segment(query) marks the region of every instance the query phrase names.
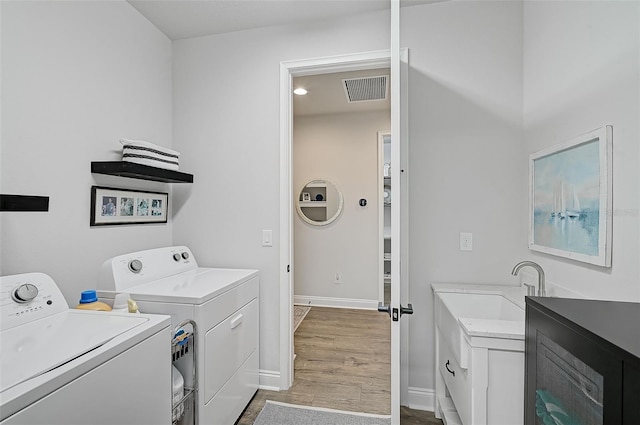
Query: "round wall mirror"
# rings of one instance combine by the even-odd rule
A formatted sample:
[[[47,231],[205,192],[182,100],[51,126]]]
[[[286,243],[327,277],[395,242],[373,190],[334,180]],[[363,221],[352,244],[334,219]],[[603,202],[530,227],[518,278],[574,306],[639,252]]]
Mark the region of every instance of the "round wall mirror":
[[[296,206],[299,216],[306,222],[312,225],[319,226],[330,224],[340,216],[343,208],[343,196],[334,183],[327,180],[321,180],[319,179],[310,181],[300,190],[296,204]]]

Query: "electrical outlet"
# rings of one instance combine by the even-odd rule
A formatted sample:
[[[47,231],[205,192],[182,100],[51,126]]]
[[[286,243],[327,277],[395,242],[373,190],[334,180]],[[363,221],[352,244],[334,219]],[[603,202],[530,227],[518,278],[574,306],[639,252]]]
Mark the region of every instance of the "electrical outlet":
[[[334,283],[339,284],[342,282],[342,277],[341,273],[337,272],[336,271],[334,278]]]
[[[473,247],[473,244],[472,233],[468,233],[462,232],[460,234],[460,251],[472,251]]]

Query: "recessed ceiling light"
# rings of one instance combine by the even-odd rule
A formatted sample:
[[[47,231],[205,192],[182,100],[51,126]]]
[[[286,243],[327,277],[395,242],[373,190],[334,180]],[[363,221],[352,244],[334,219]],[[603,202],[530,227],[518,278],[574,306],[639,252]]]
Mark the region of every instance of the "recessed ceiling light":
[[[307,94],[307,90],[303,88],[296,88],[293,92],[294,94],[299,95],[305,95]]]

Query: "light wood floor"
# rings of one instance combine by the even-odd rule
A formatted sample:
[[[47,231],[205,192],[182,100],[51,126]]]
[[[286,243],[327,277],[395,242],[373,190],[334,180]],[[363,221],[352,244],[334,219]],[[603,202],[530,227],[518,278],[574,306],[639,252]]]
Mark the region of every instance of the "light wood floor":
[[[390,330],[389,317],[376,311],[313,307],[296,331],[294,340],[296,357],[294,366],[295,376],[293,385],[286,391],[259,391],[236,425],[252,425],[267,399],[294,404],[377,414],[390,414]],[[403,425],[424,424],[443,424],[430,413],[403,408],[401,412]]]

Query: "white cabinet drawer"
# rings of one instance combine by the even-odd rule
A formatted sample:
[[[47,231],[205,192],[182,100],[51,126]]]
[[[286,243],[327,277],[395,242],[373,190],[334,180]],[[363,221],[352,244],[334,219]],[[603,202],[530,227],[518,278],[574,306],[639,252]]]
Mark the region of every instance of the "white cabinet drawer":
[[[463,424],[471,424],[471,388],[469,376],[471,370],[467,369],[462,369],[455,358],[452,354],[449,347],[446,343],[439,343],[439,360],[438,369],[444,380],[460,418]]]
[[[205,340],[205,357],[204,361],[210,367],[206,367],[204,387],[205,393],[205,403],[209,402],[253,352],[257,350],[258,338],[258,299],[256,298],[232,314],[206,333]]]

